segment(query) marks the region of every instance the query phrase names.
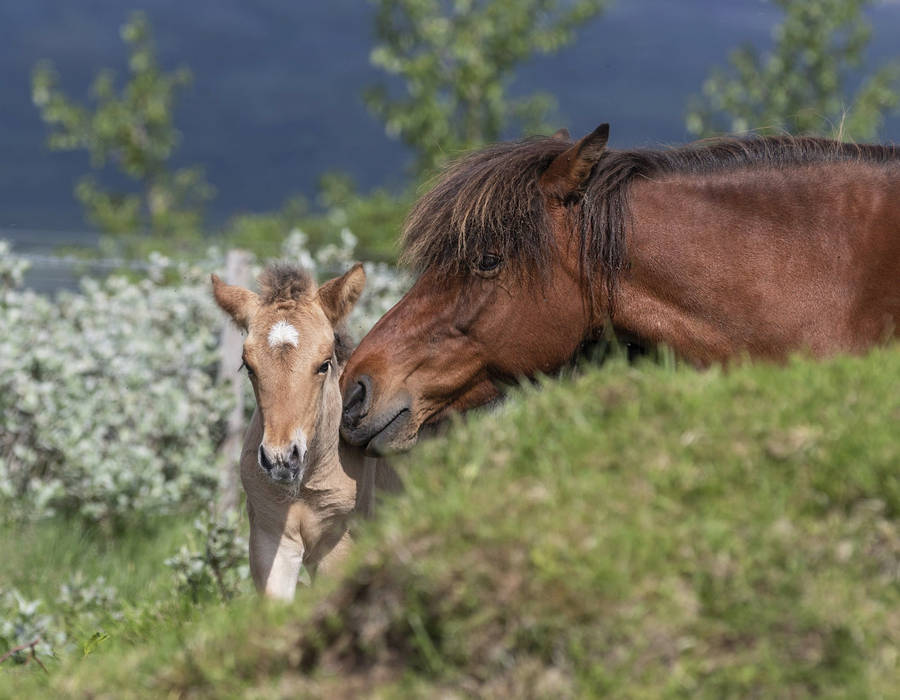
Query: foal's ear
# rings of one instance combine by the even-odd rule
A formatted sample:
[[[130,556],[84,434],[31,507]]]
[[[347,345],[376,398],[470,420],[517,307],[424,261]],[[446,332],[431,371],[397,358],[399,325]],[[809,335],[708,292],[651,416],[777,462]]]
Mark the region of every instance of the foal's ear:
[[[225,311],[241,329],[246,330],[251,318],[259,307],[259,299],[257,294],[240,286],[229,285],[224,282],[216,275],[212,273],[211,277],[214,298],[221,309]]]
[[[570,132],[565,128],[561,128],[552,135],[553,140],[554,139],[568,142],[572,140],[571,139]]]
[[[322,308],[332,325],[336,324],[350,312],[362,293],[366,280],[366,276],[362,263],[356,263],[350,270],[343,275],[324,283],[318,290],[319,301]]]
[[[561,200],[565,200],[581,193],[589,178],[593,168],[599,160],[605,150],[609,135],[609,124],[603,123],[590,134],[580,140],[570,148],[555,158],[540,179],[542,189],[547,195]]]

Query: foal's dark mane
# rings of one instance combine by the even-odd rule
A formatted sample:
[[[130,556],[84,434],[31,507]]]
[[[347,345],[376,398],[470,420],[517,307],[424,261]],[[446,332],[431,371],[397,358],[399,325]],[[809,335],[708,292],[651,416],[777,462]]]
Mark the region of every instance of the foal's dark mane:
[[[429,268],[450,276],[467,270],[480,254],[496,253],[523,275],[539,276],[548,270],[555,244],[539,183],[539,177],[555,158],[572,145],[556,138],[542,137],[496,144],[457,160],[438,176],[432,189],[415,204],[406,221],[403,237],[404,260],[420,273]],[[581,265],[586,290],[592,289],[597,270],[604,275],[611,303],[616,277],[626,266],[625,234],[629,219],[629,184],[637,178],[651,178],[673,174],[700,175],[741,169],[799,167],[818,164],[860,161],[870,163],[900,162],[900,148],[892,145],[858,145],[811,137],[778,136],[762,138],[732,138],[697,143],[669,150],[642,149],[605,152],[587,182],[581,206],[569,203],[569,213],[580,233]]]
[[[295,301],[309,297],[316,292],[316,285],[312,276],[305,268],[286,262],[275,262],[269,264],[260,274],[258,280],[260,290],[259,294],[261,302],[265,305]],[[345,324],[341,322],[334,328],[335,342],[335,354],[339,365],[345,364],[356,345]]]
[[[310,295],[315,289],[315,283],[309,272],[300,266],[284,262],[272,262],[261,273],[258,279],[260,300],[265,306],[280,302],[295,301]]]

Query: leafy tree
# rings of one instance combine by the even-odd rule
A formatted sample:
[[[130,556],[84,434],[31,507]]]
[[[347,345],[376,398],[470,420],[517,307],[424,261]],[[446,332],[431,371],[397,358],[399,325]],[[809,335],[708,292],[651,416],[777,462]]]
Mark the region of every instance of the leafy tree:
[[[495,140],[512,124],[527,131],[538,129],[555,102],[546,93],[515,99],[507,94],[515,67],[536,53],[552,53],[573,40],[576,29],[600,12],[608,0],[373,0],[377,7],[375,31],[378,40],[370,58],[373,64],[403,81],[405,94],[399,95],[383,83],[366,92],[367,103],[375,115],[384,120],[388,134],[398,137],[416,152],[418,172],[428,171],[460,150]]]
[[[869,140],[876,137],[886,113],[900,105],[900,62],[887,63],[861,83],[851,100],[847,99],[849,83],[853,83],[871,35],[871,28],[862,13],[874,0],[773,0],[785,12],[784,21],[773,30],[775,43],[770,53],[762,55],[752,46],[743,46],[732,53],[728,71],[716,67],[704,84],[702,97],[694,97],[689,105],[686,126],[693,133],[705,136],[725,131],[742,132],[752,129],[764,132],[823,133],[846,139]]]
[[[295,229],[304,232],[310,251],[316,251],[339,240],[341,231],[348,230],[359,240],[355,251],[364,259],[371,261],[394,262],[397,256],[397,238],[405,216],[414,199],[412,188],[396,193],[384,188],[377,188],[365,194],[360,194],[352,179],[347,174],[329,173],[321,177],[315,209],[304,197],[298,196],[288,199],[280,210],[272,212],[239,214],[231,218],[225,226],[224,235],[228,245],[249,249],[262,257],[277,255],[287,233]]]
[[[129,79],[118,94],[114,73],[109,70],[99,71],[90,89],[95,105],[86,107],[70,99],[58,86],[58,75],[52,64],[43,61],[34,68],[32,79],[32,95],[44,121],[52,128],[48,144],[52,150],[86,150],[90,155],[93,168],[99,170],[110,164],[139,184],[139,192],[115,192],[104,189],[92,175],[82,178],[76,185],[75,194],[85,208],[87,218],[102,231],[109,234],[148,233],[168,241],[197,238],[202,230],[204,204],[214,195],[211,186],[206,183],[202,170],[196,167],[170,170],[169,161],[180,139],[172,119],[177,91],[189,83],[191,74],[184,67],[165,73],[158,64],[149,22],[142,13],[134,13],[121,30],[122,38],[130,48]]]

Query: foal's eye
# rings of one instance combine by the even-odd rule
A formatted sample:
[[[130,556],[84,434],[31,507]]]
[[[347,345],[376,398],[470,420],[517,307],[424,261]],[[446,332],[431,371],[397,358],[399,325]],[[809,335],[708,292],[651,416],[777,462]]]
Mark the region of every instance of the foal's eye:
[[[317,373],[320,374],[326,374],[331,366],[331,360],[327,360],[318,368]]]
[[[246,360],[242,360],[242,363],[238,370],[245,369],[247,373],[248,377],[250,377],[254,376],[254,372],[250,366],[246,363]]]
[[[502,261],[501,256],[491,253],[487,253],[482,255],[477,264],[478,269],[483,272],[491,272],[496,270],[500,265]]]

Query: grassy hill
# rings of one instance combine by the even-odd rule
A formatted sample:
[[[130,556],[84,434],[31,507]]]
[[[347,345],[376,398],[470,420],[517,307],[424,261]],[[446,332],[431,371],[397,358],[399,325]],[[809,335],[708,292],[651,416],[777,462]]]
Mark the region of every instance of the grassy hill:
[[[366,527],[346,574],[303,591],[292,606],[263,604],[253,596],[172,612],[164,607],[136,629],[123,622],[109,644],[86,658],[65,660],[49,673],[0,673],[0,694],[109,697],[178,696],[349,697],[367,690],[390,696],[444,692],[453,695],[517,696],[708,697],[896,696],[900,679],[900,350],[885,348],[866,357],[703,372],[613,363],[581,377],[521,391],[499,411],[461,421],[448,437],[425,444],[402,463],[409,488]]]

